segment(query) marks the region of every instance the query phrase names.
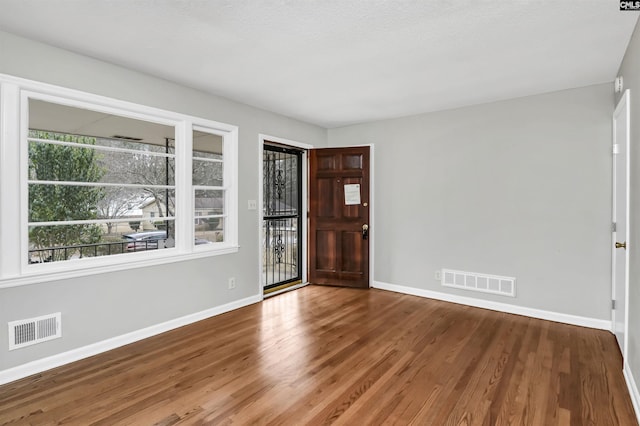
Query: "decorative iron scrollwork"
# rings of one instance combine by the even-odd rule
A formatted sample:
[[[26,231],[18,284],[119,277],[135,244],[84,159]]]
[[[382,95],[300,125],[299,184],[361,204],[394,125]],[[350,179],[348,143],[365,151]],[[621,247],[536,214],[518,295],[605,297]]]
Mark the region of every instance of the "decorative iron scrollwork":
[[[296,281],[301,278],[300,264],[301,260],[300,244],[301,236],[300,230],[302,222],[300,211],[302,203],[301,193],[302,169],[301,164],[302,154],[296,151],[265,145],[263,161],[263,201],[264,219],[263,230],[264,234],[263,271],[265,289]]]
[[[282,198],[282,194],[286,184],[282,169],[277,169],[276,171],[276,175],[274,181],[274,186],[277,194],[277,198],[280,199]]]
[[[283,241],[282,236],[283,235],[279,234],[274,237],[274,242],[273,246],[274,254],[276,258],[276,263],[282,263],[282,257],[285,251],[285,245]]]

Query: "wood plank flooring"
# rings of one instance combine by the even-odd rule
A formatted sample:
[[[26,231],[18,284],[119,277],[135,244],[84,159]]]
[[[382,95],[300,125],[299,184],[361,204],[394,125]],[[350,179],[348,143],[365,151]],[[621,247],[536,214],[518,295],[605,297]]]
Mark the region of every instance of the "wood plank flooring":
[[[621,358],[612,333],[555,323],[383,291],[310,286],[81,361],[0,387],[0,424],[48,425],[53,424],[101,425],[248,424],[283,425],[326,424],[367,425],[371,424],[426,425],[637,425],[621,371]]]

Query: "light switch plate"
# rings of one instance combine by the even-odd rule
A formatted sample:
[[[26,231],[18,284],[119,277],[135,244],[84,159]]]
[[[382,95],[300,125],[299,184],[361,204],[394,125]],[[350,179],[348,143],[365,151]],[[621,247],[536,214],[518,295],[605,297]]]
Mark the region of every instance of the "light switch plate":
[[[257,201],[255,200],[248,200],[248,209],[251,210],[256,210],[257,208]]]

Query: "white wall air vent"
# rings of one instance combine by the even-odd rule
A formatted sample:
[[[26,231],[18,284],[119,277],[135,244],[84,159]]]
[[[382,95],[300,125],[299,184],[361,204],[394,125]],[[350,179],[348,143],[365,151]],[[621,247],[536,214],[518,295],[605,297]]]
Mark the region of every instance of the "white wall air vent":
[[[513,277],[509,277],[462,271],[446,269],[443,269],[441,273],[441,286],[457,288],[474,291],[488,293],[497,294],[506,296],[515,297],[515,289],[516,279]]]
[[[8,323],[9,341],[9,350],[12,350],[51,340],[61,337],[61,313],[56,313],[29,319],[14,321]]]

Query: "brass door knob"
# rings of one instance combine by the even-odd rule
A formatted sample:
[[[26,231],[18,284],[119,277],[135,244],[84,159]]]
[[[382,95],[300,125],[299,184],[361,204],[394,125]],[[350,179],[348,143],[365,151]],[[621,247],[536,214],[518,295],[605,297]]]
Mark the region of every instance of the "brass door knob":
[[[615,244],[615,248],[624,248],[626,251],[626,241],[621,243],[617,242]]]

